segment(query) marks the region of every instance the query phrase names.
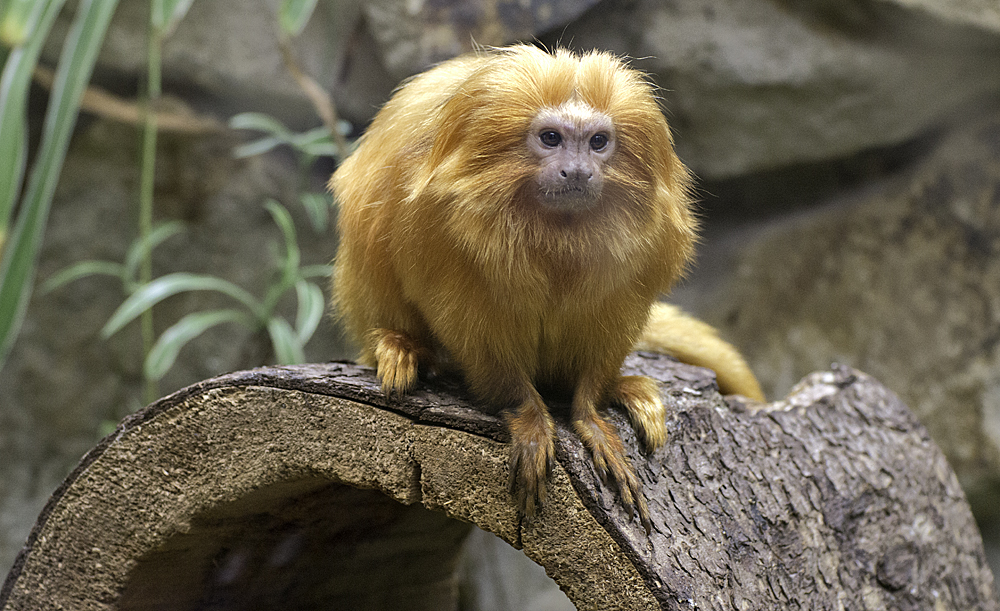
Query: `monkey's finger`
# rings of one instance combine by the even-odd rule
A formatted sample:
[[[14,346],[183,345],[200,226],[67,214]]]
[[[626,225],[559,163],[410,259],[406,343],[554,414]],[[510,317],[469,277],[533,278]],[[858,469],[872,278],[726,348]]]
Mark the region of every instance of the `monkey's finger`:
[[[602,454],[592,454],[593,460],[592,462],[599,480],[605,486],[609,485],[608,476],[608,468],[605,460]]]
[[[651,533],[651,523],[647,503],[641,488],[641,483],[624,456],[609,460],[613,479],[618,490],[630,521],[638,514],[639,519],[647,535]]]

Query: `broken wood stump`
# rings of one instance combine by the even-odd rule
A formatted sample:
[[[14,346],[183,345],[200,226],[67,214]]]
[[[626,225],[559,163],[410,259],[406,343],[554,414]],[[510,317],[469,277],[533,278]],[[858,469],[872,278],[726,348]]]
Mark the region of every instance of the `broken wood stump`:
[[[409,397],[385,400],[370,369],[344,363],[265,368],[221,376],[181,390],[128,418],[84,458],[49,501],[0,592],[0,609],[448,609],[457,607],[455,575],[461,544],[473,524],[494,533],[542,565],[579,609],[1000,609],[976,526],[955,476],[923,427],[893,394],[864,374],[840,366],[808,377],[784,400],[762,407],[719,395],[711,372],[648,353],[631,354],[625,370],[658,378],[668,413],[668,444],[648,456],[641,451],[627,418],[615,408],[610,412],[642,481],[654,525],[650,536],[624,510],[616,493],[597,478],[585,448],[565,424],[565,406],[552,402],[558,424],[557,457],[545,503],[537,517],[522,522],[510,501],[505,431],[499,418],[476,410],[459,384],[445,379],[423,384]]]

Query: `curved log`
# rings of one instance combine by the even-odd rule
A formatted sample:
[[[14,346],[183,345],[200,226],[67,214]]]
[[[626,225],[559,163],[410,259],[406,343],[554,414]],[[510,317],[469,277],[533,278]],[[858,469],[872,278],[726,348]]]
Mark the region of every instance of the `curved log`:
[[[507,453],[501,420],[475,410],[459,385],[444,379],[423,385],[406,399],[385,401],[369,369],[343,363],[266,368],[218,377],[169,395],[123,421],[116,431],[88,453],[47,504],[0,592],[1,609],[395,608],[456,609],[455,566],[470,522],[505,539],[544,567],[579,609],[1000,609],[978,532],[956,478],[924,429],[894,395],[864,374],[842,367],[808,377],[783,401],[757,407],[718,395],[711,372],[640,352],[628,359],[626,369],[659,378],[669,416],[670,440],[652,456],[641,453],[625,416],[611,412],[641,478],[654,525],[650,536],[624,512],[615,493],[596,478],[585,449],[565,425],[558,425],[557,460],[544,507],[532,521],[520,521],[507,491]]]

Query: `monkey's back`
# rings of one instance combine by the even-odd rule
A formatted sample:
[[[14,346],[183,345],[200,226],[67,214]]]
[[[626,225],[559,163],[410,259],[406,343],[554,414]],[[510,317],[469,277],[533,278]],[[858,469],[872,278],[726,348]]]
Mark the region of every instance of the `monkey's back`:
[[[339,209],[338,223],[340,238],[333,280],[333,314],[342,321],[350,338],[363,349],[360,361],[375,365],[372,351],[364,340],[365,333],[376,325],[395,326],[408,329],[423,328],[420,314],[407,304],[400,278],[398,240],[392,239],[400,223],[427,224],[423,219],[414,218],[415,207],[411,198],[414,176],[433,144],[440,108],[479,62],[475,57],[454,60],[414,77],[401,86],[379,112],[358,143],[356,151],[343,162],[329,182]],[[430,338],[430,332],[425,330],[420,336]]]

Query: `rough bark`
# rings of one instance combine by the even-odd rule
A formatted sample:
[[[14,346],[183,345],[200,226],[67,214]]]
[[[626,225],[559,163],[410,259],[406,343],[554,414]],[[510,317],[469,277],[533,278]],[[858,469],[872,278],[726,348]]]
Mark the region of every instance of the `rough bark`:
[[[978,532],[954,474],[921,425],[892,393],[860,372],[841,367],[806,378],[786,399],[766,406],[750,406],[718,394],[711,373],[641,352],[630,357],[625,367],[661,379],[671,435],[664,449],[643,455],[623,414],[610,411],[643,482],[654,525],[650,536],[623,511],[616,494],[597,479],[581,442],[561,423],[548,499],[538,517],[520,521],[508,495],[505,435],[500,419],[475,410],[460,386],[443,379],[424,386],[408,398],[385,402],[369,369],[341,363],[260,369],[214,378],[168,396],[130,417],[86,456],[49,501],[0,592],[0,609],[456,608],[455,565],[469,522],[495,533],[540,563],[580,609],[1000,609]],[[565,406],[553,403],[553,410],[565,418]]]

